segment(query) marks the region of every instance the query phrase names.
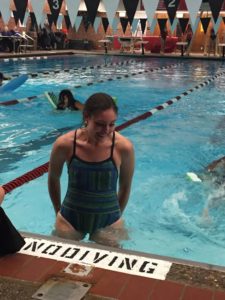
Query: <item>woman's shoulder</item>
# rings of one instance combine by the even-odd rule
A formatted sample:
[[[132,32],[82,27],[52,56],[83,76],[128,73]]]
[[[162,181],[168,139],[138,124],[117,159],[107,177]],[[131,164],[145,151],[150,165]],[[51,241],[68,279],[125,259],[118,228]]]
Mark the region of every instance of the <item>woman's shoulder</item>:
[[[127,152],[133,151],[133,145],[131,141],[129,139],[117,132],[116,133],[115,138],[116,146],[122,150],[125,151],[129,151]]]
[[[71,130],[73,131],[70,131],[62,135],[57,138],[55,143],[59,145],[66,145],[70,143],[74,140],[75,130]]]

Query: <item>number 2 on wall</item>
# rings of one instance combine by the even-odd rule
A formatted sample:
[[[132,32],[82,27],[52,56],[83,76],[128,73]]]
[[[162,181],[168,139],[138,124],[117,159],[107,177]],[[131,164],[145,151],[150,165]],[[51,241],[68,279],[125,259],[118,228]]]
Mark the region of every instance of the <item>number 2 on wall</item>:
[[[168,7],[172,7],[170,8],[175,7],[175,1],[177,0],[171,0],[169,3]]]
[[[53,7],[52,5],[53,9],[57,10],[58,8],[59,10],[59,0],[53,0]]]

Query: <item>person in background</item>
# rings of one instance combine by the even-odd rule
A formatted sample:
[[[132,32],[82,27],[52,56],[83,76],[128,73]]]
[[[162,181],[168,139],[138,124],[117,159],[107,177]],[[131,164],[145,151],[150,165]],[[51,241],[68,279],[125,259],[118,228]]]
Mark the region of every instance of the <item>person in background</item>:
[[[115,125],[118,109],[113,99],[110,95],[103,93],[96,93],[89,97],[85,104],[83,112],[84,127],[69,132],[59,137],[54,144],[51,154],[49,166],[48,179],[48,185],[50,197],[56,214],[56,221],[54,234],[61,237],[78,240],[82,239],[89,233],[89,239],[102,244],[106,244],[112,246],[118,246],[119,240],[127,238],[125,229],[123,226],[122,215],[126,207],[129,197],[134,169],[134,151],[132,143],[126,138],[119,133],[115,131]],[[61,188],[60,179],[65,162],[67,164],[68,172],[68,186],[66,196],[61,204]]]
[[[63,110],[67,108],[71,109],[72,110],[83,110],[84,106],[84,104],[83,104],[79,101],[74,98],[72,92],[69,90],[67,89],[65,89],[61,91],[59,95],[57,109],[59,110]]]
[[[211,51],[215,57],[216,54],[217,34],[215,33],[214,28],[211,28],[210,33],[209,42],[209,46],[208,55],[210,55]]]
[[[163,53],[165,52],[166,40],[168,33],[166,26],[161,32],[161,51],[159,52]]]

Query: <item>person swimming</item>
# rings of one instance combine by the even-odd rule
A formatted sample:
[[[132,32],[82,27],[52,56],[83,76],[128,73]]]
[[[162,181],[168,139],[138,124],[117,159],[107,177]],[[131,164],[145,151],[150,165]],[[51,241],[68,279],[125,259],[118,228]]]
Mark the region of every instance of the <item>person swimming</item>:
[[[69,89],[65,89],[61,91],[58,98],[57,110],[64,110],[68,108],[68,109],[73,110],[83,110],[84,106],[81,102],[75,99],[72,93]]]

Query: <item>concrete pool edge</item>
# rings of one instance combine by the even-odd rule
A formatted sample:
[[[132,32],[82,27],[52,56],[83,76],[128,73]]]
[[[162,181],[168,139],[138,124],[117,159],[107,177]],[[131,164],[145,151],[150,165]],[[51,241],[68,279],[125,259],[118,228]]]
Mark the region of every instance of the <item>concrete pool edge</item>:
[[[150,260],[156,260],[171,263],[171,266],[166,274],[165,279],[160,280],[167,280],[189,285],[205,288],[211,288],[221,290],[225,290],[225,267],[209,264],[186,260],[170,257],[153,254],[149,254],[137,251],[114,248],[93,243],[88,243],[76,241],[67,240],[60,238],[52,236],[47,236],[29,233],[20,232],[26,238],[42,240],[42,239],[47,240],[51,243],[56,242],[64,244],[68,244],[68,243],[77,247],[84,247],[87,249],[107,251],[112,252],[139,257],[141,259],[146,257]],[[133,275],[145,277],[145,274],[135,274]],[[153,276],[152,278],[159,279],[159,278]],[[101,268],[101,264],[99,264],[98,268]]]

